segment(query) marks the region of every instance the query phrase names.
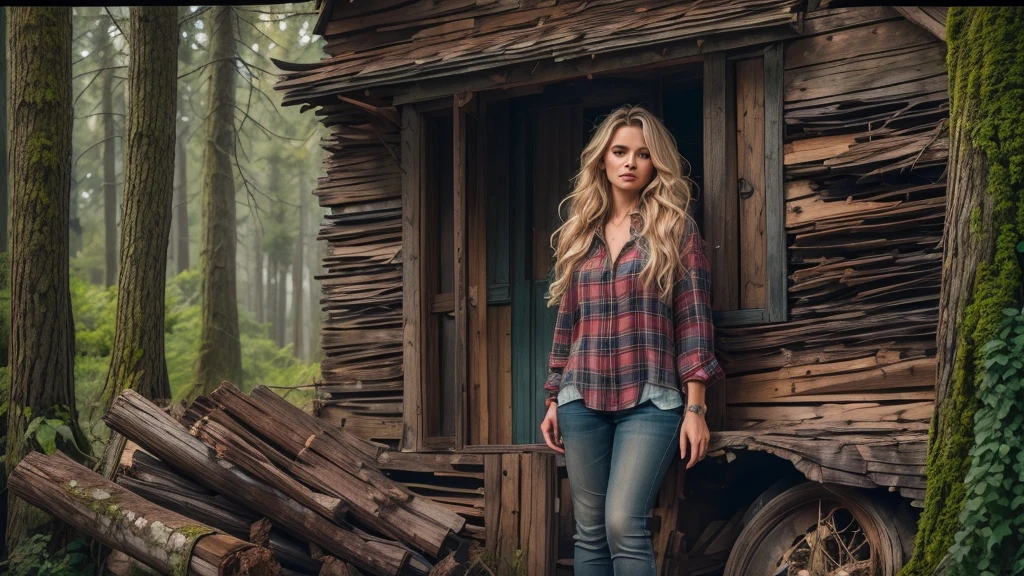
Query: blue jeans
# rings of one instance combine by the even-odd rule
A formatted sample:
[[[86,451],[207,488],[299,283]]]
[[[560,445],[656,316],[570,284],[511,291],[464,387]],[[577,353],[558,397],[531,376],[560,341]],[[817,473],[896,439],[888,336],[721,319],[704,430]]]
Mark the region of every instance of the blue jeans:
[[[679,438],[683,409],[661,410],[649,401],[630,409],[613,412],[603,412],[588,409],[580,399],[557,407],[557,420],[563,443],[576,527],[574,554],[574,573],[578,576],[613,576],[656,575],[656,569],[649,525],[651,508],[673,458],[679,458]]]

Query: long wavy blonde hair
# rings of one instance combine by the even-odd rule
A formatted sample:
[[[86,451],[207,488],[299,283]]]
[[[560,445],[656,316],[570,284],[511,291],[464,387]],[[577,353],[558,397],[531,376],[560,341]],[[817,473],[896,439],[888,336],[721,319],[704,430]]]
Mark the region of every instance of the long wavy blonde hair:
[[[581,168],[574,178],[574,190],[559,204],[559,215],[568,205],[568,217],[550,238],[556,261],[548,306],[555,306],[567,290],[574,270],[588,252],[598,227],[604,224],[612,209],[612,187],[601,164],[617,129],[623,126],[635,126],[641,129],[655,169],[651,182],[641,191],[637,207],[642,220],[641,236],[646,245],[648,259],[639,277],[647,289],[655,282],[664,300],[669,298],[674,280],[680,272],[679,241],[686,228],[688,216],[686,211],[691,195],[691,182],[683,172],[683,162],[674,137],[654,115],[642,107],[626,105],[614,110],[599,125],[581,155]]]

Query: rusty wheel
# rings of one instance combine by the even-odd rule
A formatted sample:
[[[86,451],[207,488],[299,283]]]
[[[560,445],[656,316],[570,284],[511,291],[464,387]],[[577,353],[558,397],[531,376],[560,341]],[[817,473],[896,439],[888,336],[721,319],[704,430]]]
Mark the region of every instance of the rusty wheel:
[[[892,512],[863,492],[840,486],[804,483],[782,492],[753,515],[738,537],[729,556],[724,576],[894,576],[902,566],[903,550]]]

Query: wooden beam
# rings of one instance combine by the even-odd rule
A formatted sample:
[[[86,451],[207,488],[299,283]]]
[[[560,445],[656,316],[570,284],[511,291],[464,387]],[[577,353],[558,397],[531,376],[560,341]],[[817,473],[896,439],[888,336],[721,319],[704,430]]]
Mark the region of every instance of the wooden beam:
[[[933,17],[933,14],[918,6],[894,6],[893,8],[908,20],[928,31],[941,41],[946,42],[946,27],[945,19],[939,20]]]
[[[783,179],[782,155],[784,134],[783,127],[783,93],[784,89],[783,74],[783,46],[779,42],[766,52],[764,59],[764,145],[765,205],[767,240],[767,309],[769,322],[783,322],[787,320],[787,252],[785,228],[785,189]]]
[[[403,404],[404,408],[401,441],[402,450],[421,451],[422,431],[422,413],[421,396],[423,384],[423,360],[422,356],[424,303],[422,296],[421,246],[425,245],[420,204],[422,196],[422,166],[423,132],[420,114],[411,107],[407,106],[402,109],[401,147],[402,179],[402,249],[403,271],[403,365],[404,375]]]
[[[732,105],[734,92],[732,78],[723,52],[707,55],[704,64],[704,204],[704,236],[706,240],[714,279],[713,290],[713,305],[716,310],[734,310],[738,308],[738,261],[739,253],[737,217],[735,134],[735,118]]]

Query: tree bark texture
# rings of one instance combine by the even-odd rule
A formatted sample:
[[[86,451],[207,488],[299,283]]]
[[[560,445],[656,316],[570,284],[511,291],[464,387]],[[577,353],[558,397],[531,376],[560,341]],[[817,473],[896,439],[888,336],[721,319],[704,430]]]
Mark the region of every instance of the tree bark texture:
[[[10,484],[11,490],[35,505],[57,516],[78,530],[110,547],[127,553],[163,574],[173,575],[186,574],[198,575],[239,574],[264,575],[277,574],[278,567],[269,550],[251,545],[243,540],[224,534],[217,534],[215,529],[174,512],[160,507],[109,481],[63,455],[47,456],[34,452],[25,457],[11,475]],[[245,570],[232,570],[241,567]]]
[[[242,370],[236,288],[236,218],[233,162],[235,155],[235,86],[237,51],[237,36],[235,16],[230,6],[212,7],[210,40],[211,62],[210,101],[204,170],[202,260],[202,313],[201,340],[194,382],[200,393],[210,394],[224,379],[241,386]]]
[[[292,301],[293,353],[294,357],[303,358],[303,326],[304,318],[302,313],[303,291],[304,248],[305,230],[307,226],[307,197],[309,193],[301,183],[302,179],[300,177],[299,194],[299,227],[296,235],[294,253],[292,264]]]
[[[173,7],[131,7],[129,14],[132,42],[128,72],[128,105],[124,143],[125,157],[125,178],[120,247],[117,310],[113,347],[103,394],[105,411],[120,392],[129,387],[159,404],[169,401],[171,394],[164,350],[164,316],[167,248],[170,228],[174,170],[177,60],[177,10]]]
[[[6,467],[9,474],[29,450],[24,433],[32,416],[64,414],[77,431],[77,414],[73,384],[74,333],[69,286],[69,257],[68,253],[72,123],[71,78],[71,8],[9,7],[8,28],[10,66],[9,102],[12,234],[11,239],[11,325],[9,349],[10,383],[6,453]],[[9,494],[7,542],[9,551],[24,537],[34,520],[28,504]]]
[[[964,479],[969,467],[978,389],[984,375],[982,347],[997,334],[1002,309],[1019,303],[1022,273],[1015,246],[1024,236],[1024,205],[1020,159],[1024,146],[1019,133],[1024,117],[1024,102],[1013,94],[1020,94],[1023,67],[1009,70],[1009,64],[1022,58],[1007,55],[1015,50],[1015,36],[1009,32],[1019,26],[1024,13],[1020,8],[950,8],[947,23],[950,108],[950,146],[946,220],[943,238],[943,259],[937,339],[937,366],[936,401],[928,450],[926,496],[911,562],[900,572],[901,576],[932,576],[951,547],[966,497]]]
[[[194,132],[189,132],[187,123],[181,129],[176,138],[175,169],[175,175],[176,183],[172,222],[172,232],[174,239],[174,253],[175,275],[191,268],[190,253],[190,243],[188,209],[188,142]],[[186,44],[183,49],[180,45],[178,50],[180,66],[188,70],[192,70],[192,56],[193,50]],[[183,94],[179,92],[177,100],[178,112],[186,109]],[[198,119],[191,119],[193,123]]]
[[[172,228],[174,271],[176,275],[190,268],[188,207],[188,192],[187,145],[186,130],[182,129],[176,138],[175,153],[175,176],[174,195],[172,211]]]
[[[113,113],[113,93],[114,69],[109,69],[103,72],[102,109],[102,115],[104,130],[103,157],[103,179],[105,250],[105,286],[109,287],[114,285],[117,281],[117,225],[116,218],[117,214],[115,124]],[[113,66],[114,57],[112,49],[108,58],[108,66]]]
[[[0,60],[0,108],[6,112],[0,122],[0,176],[0,227],[0,252],[8,252],[9,215],[8,148],[7,144],[8,138],[8,120],[7,103],[8,95],[7,91],[8,73],[6,51],[5,57]],[[7,21],[6,10],[0,10],[0,45],[6,49],[7,43]]]

